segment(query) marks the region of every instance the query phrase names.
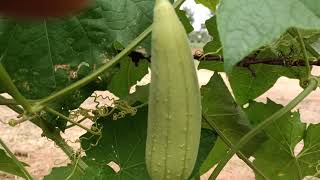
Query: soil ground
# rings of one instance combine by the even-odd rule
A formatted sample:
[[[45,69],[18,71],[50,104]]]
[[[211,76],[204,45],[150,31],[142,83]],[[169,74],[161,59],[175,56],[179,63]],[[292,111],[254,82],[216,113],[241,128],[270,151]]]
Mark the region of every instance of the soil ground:
[[[64,153],[58,148],[57,148],[53,142],[41,136],[42,130],[30,123],[27,122],[14,128],[0,122],[0,137],[6,142],[9,147],[17,156],[17,157],[30,165],[31,166],[27,168],[30,172],[37,180],[42,178],[49,173],[51,168],[65,165],[68,161]],[[285,105],[301,91],[298,81],[285,78],[280,78],[272,89],[257,99],[261,101],[265,102],[267,97],[278,103]],[[254,179],[254,174],[242,161],[235,157],[228,163],[228,164],[218,178],[220,180],[249,180]],[[319,109],[320,103],[320,90],[313,93],[298,106],[303,122],[316,123],[320,122],[320,113]],[[78,128],[72,128],[63,135],[70,143],[75,148],[79,148],[79,144],[71,143],[85,131]],[[15,118],[16,114],[4,107],[0,107],[0,120],[5,122],[10,119]],[[205,84],[209,79],[213,72],[205,71],[201,71],[199,74],[201,84]],[[0,180],[9,180],[18,179],[20,178],[5,174],[0,174]],[[88,106],[92,105],[92,102],[88,101],[83,105]],[[316,69],[314,72],[319,75],[320,69]],[[202,178],[203,180],[207,179],[206,174]]]

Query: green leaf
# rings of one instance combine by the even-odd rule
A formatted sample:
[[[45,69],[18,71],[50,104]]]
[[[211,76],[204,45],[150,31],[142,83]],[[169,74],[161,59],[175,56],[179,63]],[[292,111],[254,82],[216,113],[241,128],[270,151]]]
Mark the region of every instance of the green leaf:
[[[320,146],[319,141],[320,133],[319,135],[320,129],[320,124],[310,124],[308,127],[304,137],[304,146],[301,152],[298,156],[297,156],[302,166],[303,171],[305,176],[308,175],[313,175],[320,172],[318,168],[319,166],[320,152],[319,153]]]
[[[219,4],[220,0],[196,0],[194,1],[198,4],[200,3],[202,4],[208,8],[213,12],[217,11],[216,10],[216,6]]]
[[[5,53],[2,62],[13,79],[16,85],[27,98],[34,99],[42,98],[50,94],[57,89],[57,85],[58,83],[55,76],[55,70],[57,65],[62,65],[66,68],[70,67],[73,68],[82,62],[87,62],[90,66],[92,71],[94,63],[102,62],[102,58],[98,55],[97,50],[90,40],[86,33],[83,29],[78,19],[76,17],[68,19],[64,19],[40,22],[15,22],[4,19],[0,19],[0,54]]]
[[[217,138],[216,134],[214,131],[207,129],[202,128],[201,133],[200,146],[199,151],[197,156],[197,160],[194,168],[192,173],[190,177],[192,178],[193,177],[201,176],[202,174],[200,170],[201,167],[203,163],[207,158],[211,150],[212,149]]]
[[[22,177],[25,177],[24,173],[20,170],[20,169],[15,163],[6,153],[3,149],[0,149],[0,171],[1,171],[15,175]],[[29,166],[25,163],[21,162],[24,166]]]
[[[183,10],[176,10],[176,12],[185,29],[187,33],[188,34],[194,30],[194,29],[189,20],[187,16],[186,17],[186,12]]]
[[[218,138],[215,143],[214,146],[209,153],[206,159],[202,164],[200,170],[200,174],[204,174],[205,173],[209,170],[216,164],[220,161],[222,157],[224,157],[229,149],[226,145],[221,139],[222,138]]]
[[[95,169],[98,171],[97,178],[118,179],[149,179],[146,169],[145,162],[145,147],[146,139],[147,117],[147,108],[140,108],[135,116],[128,116],[122,119],[115,121],[112,119],[112,115],[98,121],[99,127],[103,127],[101,140],[99,141],[97,146],[91,146],[91,144],[96,144],[97,138],[90,138],[91,134],[88,133],[81,137],[82,141],[81,142],[83,149],[87,149],[86,153],[89,164],[94,165]],[[112,161],[119,165],[121,169],[118,173],[112,172],[107,164]]]
[[[234,101],[233,97],[224,83],[220,75],[215,73],[207,85],[201,88],[202,100],[203,114],[209,125],[215,123],[219,130],[233,143],[238,142],[242,136],[246,134],[251,128],[250,122],[247,120],[246,116],[242,110]],[[201,169],[201,173],[205,172],[222,158],[228,152],[224,150],[229,148],[223,143],[217,141],[214,147],[214,151],[211,151],[209,155]],[[251,140],[241,151],[246,155],[251,155],[258,147],[260,143],[264,141],[264,136],[260,135]],[[219,157],[215,156],[215,153],[219,154]]]
[[[242,67],[235,67],[233,71],[229,75],[229,81],[235,97],[236,101],[239,105],[243,105],[247,103],[251,100],[253,100],[261,95],[271,88],[281,76],[285,76],[289,78],[300,79],[306,75],[304,67],[289,67],[272,65],[262,64],[256,64],[254,65],[250,65],[250,68]],[[219,72],[223,72],[223,62],[207,62],[203,61],[205,62],[201,62],[198,68],[201,69],[206,69]]]
[[[203,49],[204,49],[204,53],[213,53],[217,54],[222,55],[223,50],[219,50],[222,48],[221,42],[219,37],[219,33],[217,27],[216,16],[213,16],[205,22],[208,32],[213,38],[213,40],[209,42],[205,45]]]
[[[100,66],[109,54],[113,43],[118,42],[125,46],[152,23],[152,17],[154,0],[138,1],[132,1],[120,0],[116,1],[104,0],[97,0],[92,7],[84,11],[73,17],[57,19],[53,19],[37,22],[22,22],[0,17],[0,55],[7,53],[2,61],[15,83],[25,96],[30,99],[39,99],[49,95],[53,92],[57,90],[57,81],[55,75],[56,66],[62,66],[74,70],[80,63],[85,62],[90,65],[92,71],[96,66]]]
[[[319,6],[320,8],[320,2],[316,0],[302,0],[304,1],[299,0],[306,5],[309,9],[319,17],[320,17]]]
[[[126,47],[130,41],[132,41],[135,37],[146,29],[152,22],[153,18],[153,14],[154,0],[133,0],[129,1],[125,0],[112,1],[108,0],[96,0],[95,7],[93,7],[86,12],[83,13],[78,16],[80,20],[82,25],[89,33],[90,39],[96,44],[100,44],[104,47],[110,47],[113,42],[117,41]]]
[[[221,1],[217,15],[218,28],[224,49],[225,67],[227,72],[230,72],[233,66],[238,63],[241,59],[248,55],[254,50],[262,46],[270,43],[275,39],[279,38],[289,27],[295,27],[305,29],[320,29],[320,19],[315,12],[308,8],[305,2],[300,0],[271,0],[267,1],[253,0],[242,1],[234,0],[229,0],[227,1]],[[310,5],[316,5],[317,0],[311,0],[307,3]]]
[[[318,150],[320,146],[318,142],[320,127],[319,125],[310,125],[306,130],[306,124],[300,121],[300,114],[297,112],[290,112],[263,130],[269,139],[261,145],[261,146],[253,155],[255,159],[253,163],[261,170],[263,170],[264,174],[271,179],[292,180],[296,179],[297,180],[309,175],[310,176],[316,174],[319,163],[320,153]],[[245,109],[249,119],[256,124],[262,121],[283,107],[283,106],[275,103],[270,100],[266,104],[255,102],[251,102],[248,108]],[[304,142],[304,146],[302,150],[299,154],[295,154],[294,150],[296,146],[302,139]],[[257,179],[262,179],[261,177],[257,177]]]
[[[127,96],[124,100],[125,100],[130,104],[132,105],[138,102],[143,103],[141,104],[145,104],[148,103],[149,89],[149,85],[146,85],[142,86],[136,86],[136,91],[133,93]]]
[[[136,65],[130,58],[124,58],[120,63],[120,68],[119,72],[115,74],[110,84],[109,85],[108,90],[110,91],[117,96],[121,98],[126,97],[129,93],[131,87],[137,83],[137,81],[142,79],[148,72],[148,61],[144,59],[140,60]]]
[[[83,178],[84,174],[77,169],[74,165],[70,164],[69,165],[65,167],[61,167],[53,168],[49,175],[45,176],[44,179],[45,180],[60,180],[67,179],[69,176],[69,180],[83,180]]]
[[[241,105],[245,104],[263,94],[272,87],[281,76],[286,76],[290,78],[300,79],[300,78],[304,77],[305,73],[305,69],[301,67],[287,67],[271,65],[261,64],[251,65],[250,68],[236,67],[229,77],[229,81],[233,91],[235,97],[238,104]]]
[[[148,108],[147,107],[139,108],[136,116],[128,116],[122,119],[115,121],[112,120],[112,115],[104,119],[98,120],[99,127],[103,127],[102,136],[96,147],[91,145],[96,144],[98,137],[93,137],[88,133],[81,137],[82,146],[86,151],[87,156],[85,160],[93,171],[95,175],[95,179],[121,179],[125,180],[138,179],[149,180],[145,164],[145,148],[147,128],[147,114]],[[200,146],[197,161],[193,172],[194,176],[198,173],[200,166],[208,154],[214,143],[216,138],[215,134],[212,130],[202,129],[201,136]],[[118,173],[114,172],[107,164],[112,161],[119,165],[121,169]],[[64,171],[69,171],[66,167]],[[68,174],[67,172],[63,172],[63,174]]]

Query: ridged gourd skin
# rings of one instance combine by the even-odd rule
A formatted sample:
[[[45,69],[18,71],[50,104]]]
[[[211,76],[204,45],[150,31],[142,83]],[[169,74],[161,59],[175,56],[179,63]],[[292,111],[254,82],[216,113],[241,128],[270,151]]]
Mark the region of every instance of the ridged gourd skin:
[[[191,50],[185,29],[176,14],[175,10],[168,0],[156,0],[154,12],[154,18],[152,36],[151,82],[150,87],[149,103],[148,122],[148,131],[146,147],[146,163],[149,174],[152,180],[186,180],[192,172],[196,161],[200,141],[201,125],[201,96],[195,67]]]

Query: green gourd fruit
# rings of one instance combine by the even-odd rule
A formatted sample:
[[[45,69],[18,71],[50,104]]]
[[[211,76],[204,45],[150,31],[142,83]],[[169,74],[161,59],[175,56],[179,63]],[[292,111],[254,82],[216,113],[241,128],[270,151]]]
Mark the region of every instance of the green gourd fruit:
[[[201,126],[201,96],[195,67],[186,32],[176,13],[174,8],[168,0],[156,0],[152,33],[151,81],[149,99],[148,126],[146,148],[146,163],[148,172],[152,180],[184,180],[188,179],[194,167],[197,157],[200,140]]]

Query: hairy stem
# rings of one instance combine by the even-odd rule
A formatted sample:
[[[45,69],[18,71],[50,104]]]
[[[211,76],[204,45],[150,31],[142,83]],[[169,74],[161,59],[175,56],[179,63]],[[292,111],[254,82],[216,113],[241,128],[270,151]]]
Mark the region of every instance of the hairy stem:
[[[209,126],[217,132],[219,136],[222,140],[229,148],[234,149],[235,147],[231,142],[224,134],[219,128],[215,122],[214,121],[210,121],[203,115],[202,114],[202,118],[207,122]],[[249,167],[263,178],[263,179],[268,180],[270,179],[265,175],[264,176],[263,172],[258,169],[243,153],[239,150],[236,154],[237,154],[239,158],[243,160]]]
[[[7,146],[0,137],[0,144],[9,155],[11,157],[13,161],[19,168],[23,173],[26,179],[29,180],[33,180],[32,176],[29,173],[25,168],[23,164],[17,159],[13,152],[11,152],[9,148]]]
[[[32,107],[25,98],[19,91],[15,85],[14,84],[11,78],[2,64],[0,62],[0,83],[4,86],[6,90],[27,112],[32,112]]]
[[[47,107],[46,106],[45,110],[50,113],[59,117],[77,126],[85,130],[94,135],[100,135],[100,132],[97,132],[93,131],[90,129],[77,122],[72,120],[64,115],[58,112],[51,108]]]
[[[210,175],[210,180],[212,180],[216,179],[219,174],[224,167],[237,151],[238,151],[246,144],[255,136],[265,128],[273,122],[277,120],[290,111],[311,93],[318,85],[318,80],[317,80],[313,78],[311,79],[310,79],[309,83],[306,89],[305,89],[295,98],[286,106],[281,109],[262,122],[250,131],[244,136],[243,136],[237,144],[233,148],[229,150],[226,156],[222,159],[214,170],[211,176]]]

